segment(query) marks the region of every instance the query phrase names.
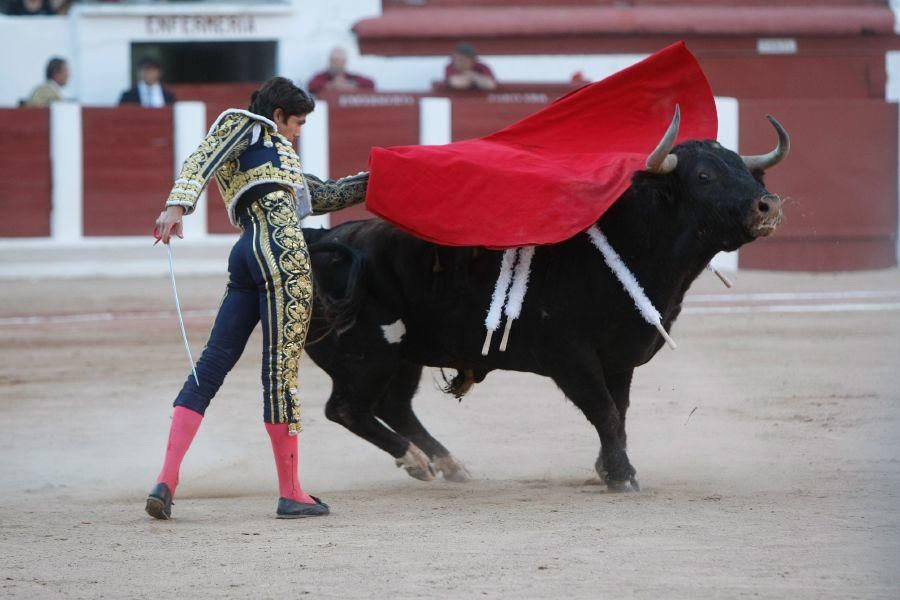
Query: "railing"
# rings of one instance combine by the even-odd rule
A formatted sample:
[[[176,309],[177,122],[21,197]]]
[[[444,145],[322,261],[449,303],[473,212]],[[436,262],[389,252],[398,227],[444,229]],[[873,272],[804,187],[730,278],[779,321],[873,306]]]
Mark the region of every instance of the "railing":
[[[7,150],[0,164],[0,204],[7,218],[0,220],[0,238],[40,237],[61,241],[76,241],[101,236],[146,236],[171,186],[177,166],[197,144],[224,105],[206,106],[197,102],[183,102],[170,109],[98,108],[59,104],[47,109],[0,109],[0,142]],[[740,250],[741,267],[816,270],[879,268],[896,265],[898,220],[898,105],[876,100],[750,100],[723,102],[720,108],[720,142],[749,155],[768,151],[775,141],[764,114],[773,112],[792,134],[794,145],[789,160],[767,175],[767,188],[785,197],[786,221],[776,235]],[[372,94],[335,94],[320,102],[303,130],[299,146],[305,169],[318,175],[336,177],[365,170],[370,147],[418,144],[436,144],[488,134],[540,109],[545,103],[514,97],[426,97],[416,94]],[[232,231],[214,183],[197,213],[185,221],[191,239]],[[331,215],[330,224],[367,216],[364,208],[357,207]]]

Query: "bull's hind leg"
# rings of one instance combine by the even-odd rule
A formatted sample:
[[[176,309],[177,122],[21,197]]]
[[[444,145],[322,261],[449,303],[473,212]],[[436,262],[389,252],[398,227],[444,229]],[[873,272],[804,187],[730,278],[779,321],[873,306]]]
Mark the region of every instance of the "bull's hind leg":
[[[375,400],[386,387],[386,382],[377,378],[365,378],[353,380],[353,385],[348,384],[349,379],[335,376],[332,393],[326,405],[325,413],[327,418],[344,426],[352,432],[387,452],[396,459],[397,465],[404,467],[412,477],[425,481],[434,479],[435,471],[428,456],[408,439],[391,430],[375,418],[373,411]]]
[[[376,407],[376,415],[396,432],[406,437],[428,455],[436,468],[446,480],[454,482],[465,482],[470,480],[471,476],[462,462],[457,459],[439,442],[430,434],[418,419],[412,408],[412,400],[417,390],[421,376],[422,366],[405,362],[395,373]]]

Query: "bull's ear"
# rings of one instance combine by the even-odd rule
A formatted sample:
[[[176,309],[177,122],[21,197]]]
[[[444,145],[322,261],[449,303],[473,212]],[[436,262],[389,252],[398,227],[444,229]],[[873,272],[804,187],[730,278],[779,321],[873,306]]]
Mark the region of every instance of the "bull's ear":
[[[762,185],[764,186],[765,184],[764,180],[765,176],[765,171],[761,169],[752,169],[750,172],[754,179]]]

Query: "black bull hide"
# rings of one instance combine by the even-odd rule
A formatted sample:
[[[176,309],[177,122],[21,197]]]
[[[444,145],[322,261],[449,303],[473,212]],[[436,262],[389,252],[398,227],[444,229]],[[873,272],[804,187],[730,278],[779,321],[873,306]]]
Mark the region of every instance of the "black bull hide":
[[[346,223],[330,230],[304,230],[311,247],[316,289],[314,316],[307,344],[308,355],[334,379],[325,415],[391,454],[413,477],[428,480],[440,472],[449,480],[468,480],[466,468],[424,429],[411,408],[423,365],[457,370],[447,389],[460,396],[494,369],[530,372],[551,378],[597,430],[602,446],[595,468],[612,489],[637,488],[636,473],[627,456],[625,423],[633,369],[649,361],[664,343],[657,330],[642,319],[635,306],[586,234],[581,234],[559,244],[536,248],[522,314],[513,326],[507,352],[499,352],[496,336],[490,353],[483,357],[484,320],[498,273],[502,253],[471,247],[444,247],[417,239],[378,219]],[[781,220],[781,200],[764,189],[761,170],[750,171],[739,156],[710,141],[694,141],[676,147],[677,168],[668,174],[637,172],[631,186],[597,223],[641,284],[669,330],[678,316],[686,290],[718,251],[734,249],[772,231]]]

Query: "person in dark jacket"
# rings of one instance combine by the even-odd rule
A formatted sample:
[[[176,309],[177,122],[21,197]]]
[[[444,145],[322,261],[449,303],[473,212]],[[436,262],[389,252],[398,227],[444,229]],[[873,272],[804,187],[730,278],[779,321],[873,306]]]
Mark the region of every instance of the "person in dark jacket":
[[[153,58],[148,57],[141,59],[138,65],[138,81],[134,87],[122,93],[119,101],[119,105],[130,104],[138,104],[143,107],[157,108],[173,104],[176,100],[175,95],[161,84],[162,72],[161,64]]]

